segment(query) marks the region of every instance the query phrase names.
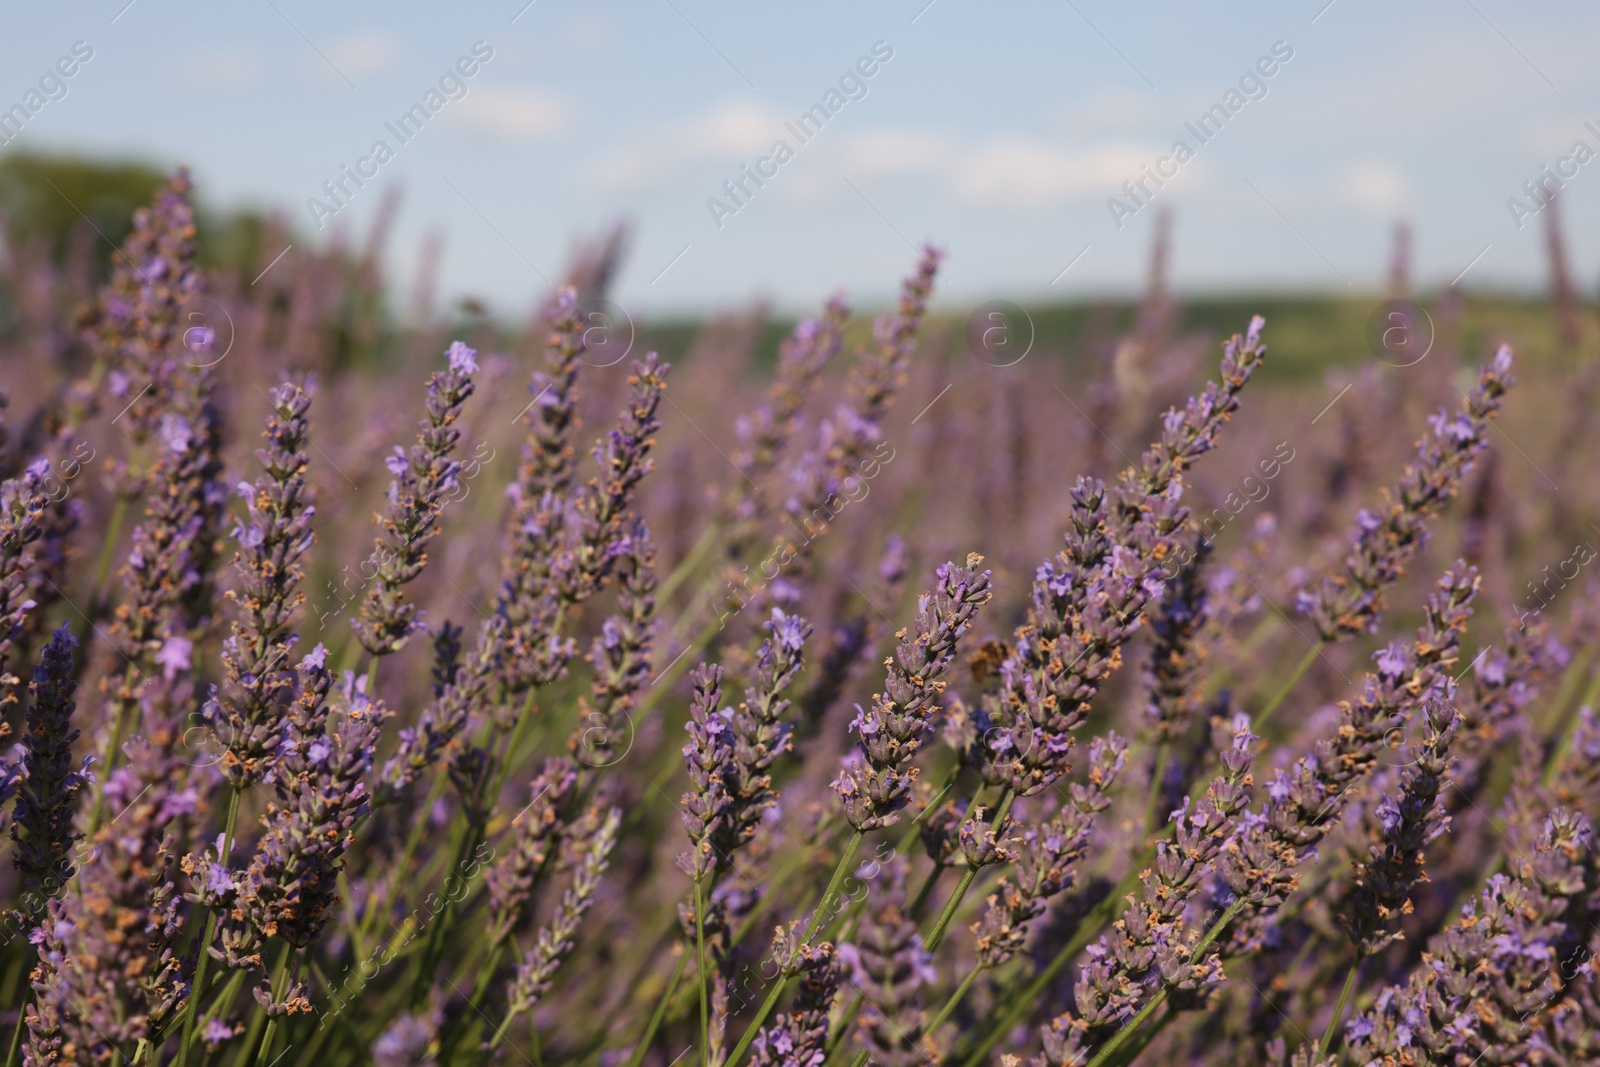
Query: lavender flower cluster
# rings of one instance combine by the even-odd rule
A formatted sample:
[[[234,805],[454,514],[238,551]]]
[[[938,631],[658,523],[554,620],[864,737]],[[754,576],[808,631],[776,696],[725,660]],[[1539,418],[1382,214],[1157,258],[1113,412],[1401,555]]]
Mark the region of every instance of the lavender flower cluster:
[[[673,369],[654,351],[612,368],[590,358],[626,234],[583,246],[523,331],[471,315],[398,327],[383,313],[376,251],[301,248],[256,284],[200,262],[190,179],[177,173],[141,212],[108,270],[69,272],[29,245],[0,255],[0,359],[38,359],[4,384],[35,410],[0,430],[0,812],[13,860],[0,874],[0,1032],[6,1065],[317,1064],[841,1067],[1034,1063],[1035,1067],[1600,1064],[1600,583],[1553,600],[1531,621],[1513,593],[1600,506],[1600,486],[1568,457],[1596,446],[1596,365],[1513,391],[1511,347],[1499,345],[1458,394],[1459,329],[1429,364],[1361,377],[1367,395],[1318,426],[1326,401],[1271,376],[1262,317],[1222,342],[1213,375],[1195,363],[1216,339],[1184,332],[1157,258],[1129,337],[1001,368],[950,354],[959,335],[932,301],[944,253],[920,249],[893,308],[858,327],[843,296],[777,331],[759,313],[710,320]],[[1265,441],[1291,443],[1299,459],[1249,524],[1201,525]],[[369,577],[346,626],[323,628],[308,594],[356,559]],[[1559,457],[1522,412],[1560,402],[1569,415]],[[228,309],[233,338],[185,325],[200,300]],[[1548,463],[1572,490],[1553,500],[1533,483]]]

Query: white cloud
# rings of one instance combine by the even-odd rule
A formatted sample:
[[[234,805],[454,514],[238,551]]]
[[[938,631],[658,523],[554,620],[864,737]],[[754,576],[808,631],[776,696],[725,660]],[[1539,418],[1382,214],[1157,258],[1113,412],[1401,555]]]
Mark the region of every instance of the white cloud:
[[[183,79],[185,83],[199,89],[222,92],[231,92],[246,88],[258,80],[264,67],[261,60],[255,53],[240,49],[227,49],[209,54],[197,56],[184,66]]]
[[[768,151],[778,138],[793,139],[783,128],[784,118],[772,110],[745,100],[724,100],[705,112],[621,144],[593,164],[592,171],[599,182],[610,189],[636,189],[669,182],[691,164],[707,160],[735,160],[747,162]]]
[[[465,98],[450,105],[446,113],[453,124],[500,141],[516,143],[534,143],[548,140],[570,129],[574,118],[573,109],[566,101],[545,91],[531,87],[485,86],[472,87]]]
[[[354,81],[385,73],[396,68],[403,54],[403,47],[396,36],[386,31],[366,30],[340,39],[320,49],[339,74]],[[330,77],[337,77],[333,71],[324,71]]]
[[[1338,201],[1359,210],[1378,215],[1391,215],[1406,208],[1411,200],[1410,185],[1402,172],[1393,164],[1379,160],[1369,160],[1356,163],[1345,169],[1335,180],[1334,195]]]
[[[1065,148],[1018,134],[1007,134],[964,152],[952,177],[952,188],[960,198],[976,205],[1016,210],[1044,207],[1075,200],[1096,199],[1117,193],[1122,182],[1139,177],[1140,167],[1161,155],[1160,149],[1138,150],[1122,144],[1105,144],[1082,148]]]

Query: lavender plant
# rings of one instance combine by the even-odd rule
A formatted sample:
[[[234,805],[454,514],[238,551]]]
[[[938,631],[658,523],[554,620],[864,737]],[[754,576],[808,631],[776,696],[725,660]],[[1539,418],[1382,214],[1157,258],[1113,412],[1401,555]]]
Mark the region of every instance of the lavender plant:
[[[1515,470],[1543,468],[1551,443],[1509,394],[1511,350],[1500,347],[1459,404],[1408,441],[1404,379],[1363,372],[1371,409],[1317,422],[1327,400],[1266,376],[1263,319],[1222,343],[1220,373],[1184,398],[1204,334],[1188,329],[1158,265],[1131,331],[1000,369],[965,359],[948,315],[930,304],[943,253],[920,251],[892,309],[856,331],[842,296],[793,326],[752,314],[696,345],[669,401],[661,354],[603,367],[615,338],[595,327],[621,249],[616,236],[578,256],[525,331],[473,314],[401,324],[383,313],[380,244],[302,247],[267,272],[203,265],[189,179],[180,172],[140,214],[103,287],[9,243],[0,259],[0,365],[12,369],[0,432],[0,737],[0,812],[16,861],[0,877],[0,1019],[9,1062],[103,1067],[563,1063],[577,1067],[961,1065],[1578,1064],[1595,1060],[1600,869],[1591,828],[1600,814],[1600,594],[1572,527],[1600,496],[1568,462],[1559,504]],[[1250,520],[1211,529],[1264,440],[1300,455]],[[310,629],[305,600],[360,558],[367,577],[348,627]],[[1358,512],[1336,568],[1317,570],[1333,520],[1410,454],[1383,503]],[[199,301],[228,311],[232,348],[190,320]],[[1537,404],[1560,387],[1533,358],[1523,387]],[[1537,610],[1507,599],[1529,573],[1544,575]],[[393,448],[398,416],[422,405],[416,438]],[[1564,450],[1593,449],[1593,425],[1577,419]],[[1081,391],[1094,427],[1056,402]]]

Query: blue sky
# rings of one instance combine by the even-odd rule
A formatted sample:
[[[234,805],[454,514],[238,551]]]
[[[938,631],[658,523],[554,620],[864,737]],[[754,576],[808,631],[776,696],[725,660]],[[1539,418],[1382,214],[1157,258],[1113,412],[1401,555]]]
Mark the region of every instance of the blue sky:
[[[922,0],[739,4],[692,0],[501,0],[441,5],[249,0],[230,3],[100,2],[9,5],[0,42],[0,109],[19,101],[80,40],[95,52],[8,145],[188,162],[209,203],[282,207],[307,240],[326,240],[306,202],[384,138],[395,153],[326,225],[365,229],[387,182],[406,196],[391,255],[401,283],[412,277],[427,234],[445,237],[444,289],[519,312],[540,296],[574,239],[626,217],[637,238],[616,296],[626,308],[647,314],[724,307],[758,297],[798,310],[843,287],[864,304],[883,299],[912,260],[911,244],[932,237],[949,251],[945,295],[956,301],[1131,291],[1142,273],[1154,209],[1115,221],[1107,201],[1184,139],[1194,153],[1150,199],[1175,211],[1174,281],[1191,292],[1261,287],[1360,290],[1380,283],[1395,218],[1414,223],[1418,280],[1445,283],[1470,265],[1464,284],[1535,286],[1543,276],[1538,220],[1519,229],[1506,202],[1583,140],[1600,151],[1600,75],[1589,46],[1600,37],[1600,11],[1573,3],[1452,0],[1246,3]],[[1574,260],[1586,289],[1600,268],[1600,160],[1577,165],[1563,197]],[[407,144],[385,130],[481,40],[494,52]],[[804,145],[784,126],[818,102],[877,44],[893,51]],[[1278,41],[1293,51],[1204,145],[1184,127],[1227,96]],[[706,202],[766,155],[780,138],[794,151],[736,212],[715,219]]]

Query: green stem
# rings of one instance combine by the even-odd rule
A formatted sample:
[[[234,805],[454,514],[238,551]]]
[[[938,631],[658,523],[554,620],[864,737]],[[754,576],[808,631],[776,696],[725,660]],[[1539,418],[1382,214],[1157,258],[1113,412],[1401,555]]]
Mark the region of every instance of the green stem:
[[[1557,748],[1552,754],[1542,776],[1542,784],[1547,788],[1553,784],[1570,751],[1576,732],[1576,718],[1584,706],[1593,707],[1596,700],[1600,698],[1600,670],[1597,670],[1578,702],[1569,712],[1563,710],[1561,717],[1552,728],[1561,738]]]
[[[97,564],[92,588],[93,592],[90,604],[91,613],[97,612],[105,596],[105,587],[110,568],[110,565],[129,506],[129,500],[119,495],[115,500]]]
[[[924,1033],[931,1036],[946,1020],[965,997],[978,977],[984,971],[983,967],[972,967],[961,983],[948,999],[933,1019],[924,1027]]]
[[[215,936],[217,923],[217,913],[206,906],[206,921],[189,998],[184,1010],[186,1017],[175,1067],[186,1067],[198,1016],[198,1000],[205,987],[205,975],[209,958],[209,948]],[[225,818],[222,846],[218,861],[227,866],[238,818],[242,790],[239,786],[230,784],[228,806]]]
[[[1347,1002],[1355,986],[1361,959],[1360,953],[1351,964],[1340,995],[1319,1046],[1317,1056],[1319,1062],[1326,1058],[1331,1048]]]
[[[6,1067],[15,1067],[17,1057],[20,1047],[21,1038],[25,1023],[26,1008],[31,998],[25,997],[19,1010],[17,1022],[14,1028],[5,1063]]]
[[[271,982],[271,997],[274,1004],[281,1003],[285,995],[289,978],[288,965],[292,950],[289,944],[285,942],[276,962]],[[276,1033],[278,1021],[277,1017],[269,1015],[261,1042],[255,1060],[258,1067],[265,1063],[269,1055]]]
[[[697,954],[697,980],[699,988],[701,1043],[701,1060],[703,1067],[709,1067],[710,1047],[709,1012],[709,984],[703,928],[705,914],[703,881],[696,878],[694,887]]]
[[[655,591],[657,602],[664,605],[668,603],[677,589],[699,564],[714,545],[721,530],[721,523],[711,523],[706,529],[697,542]]]
[[[926,952],[933,953],[944,938],[966,893],[977,876],[979,867],[969,866],[964,872],[962,878],[925,942]],[[1007,787],[990,825],[991,832],[999,831],[1015,799],[1015,793]]]
[[[680,982],[688,960],[688,953],[686,949],[679,953],[678,961],[660,997],[644,1032],[624,1067],[640,1067],[663,1021],[672,998]]]
[[[825,911],[850,868],[864,838],[863,831],[855,830],[831,877],[821,900],[806,925],[799,946],[808,945],[815,932],[818,921]],[[738,1044],[722,1067],[737,1067],[762,1026],[776,1006],[786,984],[786,980],[781,976],[773,984],[772,989],[753,1020],[747,1025]]]
[[[1170,756],[1170,744],[1164,740],[1158,745],[1143,824],[1146,833],[1158,828],[1158,809]]]
[[[848,1033],[864,1002],[864,996],[858,993],[853,999],[851,1004],[832,1028],[824,1048],[824,1065],[831,1060],[836,1050]]]
[[[1322,651],[1325,642],[1317,640],[1302,658],[1289,678],[1267,704],[1254,718],[1252,729],[1258,729],[1269,720],[1292,691]]]

